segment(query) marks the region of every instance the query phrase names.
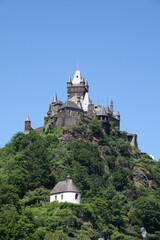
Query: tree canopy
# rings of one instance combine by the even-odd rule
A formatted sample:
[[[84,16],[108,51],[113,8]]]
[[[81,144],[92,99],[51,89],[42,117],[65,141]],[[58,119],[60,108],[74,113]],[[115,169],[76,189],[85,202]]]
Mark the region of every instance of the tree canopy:
[[[125,133],[119,132],[113,124],[107,132],[105,132],[100,122],[96,119],[89,123],[81,115],[79,124],[62,130],[53,128],[40,134],[33,131],[26,135],[20,132],[13,136],[10,142],[0,149],[0,233],[1,239],[43,239],[48,240],[57,239],[88,239],[102,237],[106,239],[116,240],[121,239],[141,239],[140,229],[143,227],[147,230],[147,239],[160,239],[160,163],[152,159],[147,155],[141,154],[138,148],[134,148],[122,138]],[[80,190],[82,195],[82,203],[78,205],[67,203],[49,202],[50,192],[57,182],[65,179],[69,173],[73,181]]]

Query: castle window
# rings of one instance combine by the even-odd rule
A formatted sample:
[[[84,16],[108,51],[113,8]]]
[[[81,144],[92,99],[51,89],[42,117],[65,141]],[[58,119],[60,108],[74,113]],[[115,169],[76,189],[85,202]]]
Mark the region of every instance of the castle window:
[[[61,195],[61,200],[63,200],[63,195]]]
[[[57,196],[55,196],[55,202],[57,200]]]
[[[79,196],[76,192],[75,196],[75,200],[78,201]]]

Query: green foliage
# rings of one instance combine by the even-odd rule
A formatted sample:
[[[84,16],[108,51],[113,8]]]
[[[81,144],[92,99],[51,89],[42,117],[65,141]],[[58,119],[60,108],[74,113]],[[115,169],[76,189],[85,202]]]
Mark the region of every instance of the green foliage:
[[[103,237],[106,239],[132,239],[137,240],[140,236],[139,231],[141,227],[145,227],[148,233],[148,239],[158,239],[160,226],[160,162],[156,162],[147,155],[141,155],[138,149],[132,148],[130,144],[125,141],[125,133],[120,133],[114,123],[110,123],[110,129],[105,132],[105,130],[96,118],[90,123],[80,114],[79,124],[75,126],[61,130],[50,125],[47,131],[39,134],[32,130],[28,135],[18,132],[5,147],[0,150],[0,233],[1,239],[34,239],[32,240],[72,239],[71,235],[74,235],[74,239],[87,239],[92,236],[97,237]],[[69,173],[74,182],[81,192],[82,196],[82,202],[80,205],[67,203],[49,202],[50,191],[58,181],[64,180]],[[148,185],[143,184],[143,176],[146,175],[145,181],[148,181]]]
[[[44,117],[44,125],[45,125],[50,122],[50,117]]]
[[[160,229],[160,203],[157,199],[152,196],[148,197],[141,197],[135,201],[134,206],[134,212],[133,214],[137,221],[143,226],[144,226],[149,233],[153,233],[157,230]]]
[[[89,125],[90,132],[90,136],[91,134],[92,136],[100,138],[103,137],[103,132],[102,125],[98,120],[96,117]]]
[[[49,199],[50,191],[42,187],[40,188],[38,188],[32,191],[29,190],[23,198],[21,202],[25,205],[39,204],[40,203],[49,202]]]

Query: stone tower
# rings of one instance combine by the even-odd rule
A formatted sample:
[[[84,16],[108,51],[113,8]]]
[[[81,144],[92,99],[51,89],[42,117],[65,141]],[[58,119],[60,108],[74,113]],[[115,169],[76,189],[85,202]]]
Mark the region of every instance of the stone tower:
[[[27,134],[32,130],[31,123],[29,116],[28,115],[25,121],[25,134]]]
[[[85,81],[83,76],[81,74],[79,70],[77,70],[74,76],[73,80],[72,81],[70,76],[69,79],[67,83],[67,90],[68,100],[70,100],[76,102],[80,101],[81,103],[81,105],[84,99],[85,94],[89,91],[89,87],[87,81]]]

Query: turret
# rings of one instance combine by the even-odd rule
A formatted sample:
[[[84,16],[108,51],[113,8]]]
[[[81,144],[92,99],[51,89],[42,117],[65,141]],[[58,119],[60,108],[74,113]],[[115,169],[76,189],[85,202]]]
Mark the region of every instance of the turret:
[[[81,80],[80,85],[85,85],[84,77],[82,76],[81,75]]]
[[[111,99],[110,106],[110,110],[113,114],[113,101]]]
[[[118,120],[120,120],[120,114],[118,110],[117,111],[116,115],[115,115]]]
[[[108,104],[107,103],[106,112],[107,114],[112,115],[112,113],[109,108]]]
[[[33,130],[31,126],[31,122],[29,117],[28,115],[25,121],[25,134],[27,134],[32,130]]]
[[[72,85],[72,81],[70,75],[67,83],[67,85]]]
[[[85,87],[88,93],[89,90],[89,87],[87,79],[85,82]]]

